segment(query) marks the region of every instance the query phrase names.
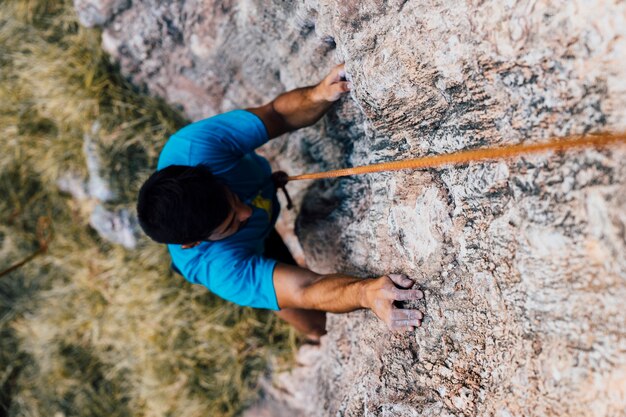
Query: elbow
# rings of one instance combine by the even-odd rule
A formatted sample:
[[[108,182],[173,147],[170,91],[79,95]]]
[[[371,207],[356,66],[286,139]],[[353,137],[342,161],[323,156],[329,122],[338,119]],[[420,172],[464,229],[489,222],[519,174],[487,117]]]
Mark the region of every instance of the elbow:
[[[319,297],[317,296],[318,292],[318,285],[315,285],[325,276],[314,273],[313,272],[309,278],[295,289],[294,299],[299,308],[316,310],[319,309]]]
[[[270,110],[269,110],[275,136],[279,136],[286,133],[296,130],[298,126],[292,126],[281,112],[276,109],[275,105],[275,101],[271,101],[273,102],[268,103]]]

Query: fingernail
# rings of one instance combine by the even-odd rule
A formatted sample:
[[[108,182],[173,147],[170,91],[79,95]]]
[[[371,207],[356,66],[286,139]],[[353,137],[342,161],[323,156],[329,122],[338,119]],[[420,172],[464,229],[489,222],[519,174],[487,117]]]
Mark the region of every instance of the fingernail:
[[[351,90],[353,86],[352,82],[349,82],[347,85],[348,89]]]

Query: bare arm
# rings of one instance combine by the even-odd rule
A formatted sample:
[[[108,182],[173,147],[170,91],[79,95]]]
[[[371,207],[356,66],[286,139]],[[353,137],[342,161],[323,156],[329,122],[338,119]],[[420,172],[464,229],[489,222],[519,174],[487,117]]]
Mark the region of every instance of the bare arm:
[[[279,263],[275,269],[273,277],[278,303],[281,308],[297,308],[318,310],[336,313],[344,313],[363,308],[370,309],[393,330],[411,329],[415,326],[420,326],[423,314],[416,310],[395,308],[393,302],[419,299],[423,297],[421,290],[407,289],[413,285],[413,281],[401,274],[392,274],[372,279],[363,279],[339,274],[321,275],[309,270]]]
[[[345,80],[344,64],[336,66],[318,85],[300,88],[281,94],[272,101],[260,107],[245,109],[260,117],[267,129],[269,137],[273,138],[287,132],[311,125],[320,119],[335,101],[339,99],[345,92],[349,91],[349,82]]]

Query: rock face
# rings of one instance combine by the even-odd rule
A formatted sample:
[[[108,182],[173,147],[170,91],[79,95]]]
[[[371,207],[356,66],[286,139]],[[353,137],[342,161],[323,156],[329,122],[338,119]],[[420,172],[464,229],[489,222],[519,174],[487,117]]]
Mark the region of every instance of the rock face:
[[[293,406],[310,416],[361,416],[530,415],[623,416],[626,409],[626,317],[623,306],[626,295],[626,148],[619,146],[412,172],[383,173],[337,180],[289,184],[298,210],[283,214],[282,229],[287,232],[298,214],[296,231],[309,267],[319,272],[339,271],[367,276],[404,271],[425,291],[423,327],[412,334],[391,334],[368,311],[330,317],[327,336],[318,358],[306,371],[280,377],[294,396]],[[264,1],[134,1],[128,9],[123,1],[101,8],[98,0],[82,0],[82,10],[106,10],[109,15],[83,22],[106,22],[102,42],[131,79],[180,106],[194,119],[269,100],[282,91],[317,82],[334,63],[345,61],[355,89],[318,124],[274,141],[262,150],[277,168],[293,173],[371,163],[492,145],[541,141],[549,137],[603,130],[626,130],[626,4],[602,0],[558,2],[439,2],[306,0],[302,2]]]

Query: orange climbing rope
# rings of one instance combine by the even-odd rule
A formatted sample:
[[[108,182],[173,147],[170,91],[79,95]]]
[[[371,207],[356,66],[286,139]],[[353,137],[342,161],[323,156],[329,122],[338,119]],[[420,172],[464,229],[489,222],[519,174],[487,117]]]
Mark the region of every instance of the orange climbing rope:
[[[626,143],[626,133],[599,133],[582,136],[574,136],[550,140],[544,143],[532,144],[521,144],[490,148],[484,148],[453,153],[405,160],[386,162],[362,166],[315,173],[311,173],[292,176],[285,176],[284,180],[289,181],[330,178],[385,171],[392,171],[406,169],[420,169],[436,167],[445,165],[460,164],[471,162],[508,158],[515,156],[550,151],[555,151],[594,146],[605,146],[617,143]]]

